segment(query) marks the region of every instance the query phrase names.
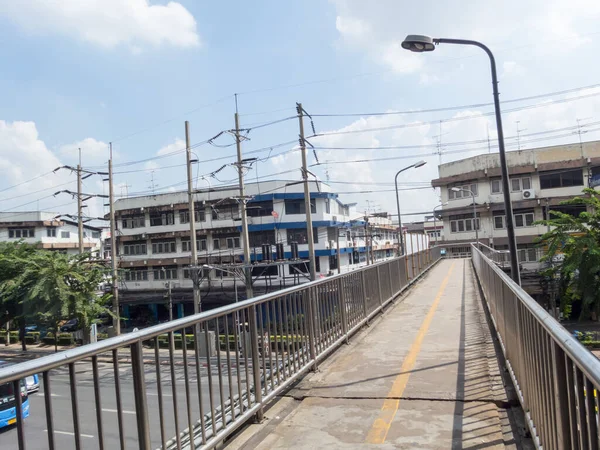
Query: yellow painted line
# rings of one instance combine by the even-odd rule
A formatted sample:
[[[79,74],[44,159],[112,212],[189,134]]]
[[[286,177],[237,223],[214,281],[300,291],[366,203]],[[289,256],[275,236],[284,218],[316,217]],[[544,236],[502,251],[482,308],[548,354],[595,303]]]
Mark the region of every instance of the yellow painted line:
[[[367,436],[366,443],[373,444],[383,444],[385,441],[390,428],[399,407],[400,401],[398,400],[403,394],[408,382],[411,372],[414,367],[425,336],[431,324],[432,320],[451,275],[454,268],[455,262],[453,262],[446,276],[442,282],[432,305],[423,321],[416,337],[410,348],[409,352],[403,362],[399,375],[395,379],[392,387],[389,392],[378,417],[373,424]]]

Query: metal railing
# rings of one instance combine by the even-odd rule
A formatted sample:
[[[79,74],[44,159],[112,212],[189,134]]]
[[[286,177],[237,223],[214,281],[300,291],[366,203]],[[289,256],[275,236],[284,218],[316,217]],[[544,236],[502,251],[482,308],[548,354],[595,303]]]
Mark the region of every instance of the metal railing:
[[[597,450],[600,446],[598,403],[598,391],[600,387],[600,361],[581,344],[490,259],[473,246],[473,263],[497,332],[509,371],[526,415],[529,428],[538,448],[550,449]]]
[[[368,266],[355,271],[304,284],[89,345],[8,367],[0,370],[0,383],[15,382],[33,374],[40,374],[44,402],[31,409],[31,415],[44,415],[46,420],[33,423],[21,419],[21,398],[16,399],[18,449],[25,449],[28,440],[47,440],[50,450],[72,446],[79,449],[83,438],[95,437],[100,449],[134,447],[146,450],[153,448],[213,448],[252,417],[261,418],[264,405],[317,365],[436,262],[440,259],[439,248],[431,248],[418,253]],[[0,448],[16,448],[15,444],[6,444],[0,434]]]

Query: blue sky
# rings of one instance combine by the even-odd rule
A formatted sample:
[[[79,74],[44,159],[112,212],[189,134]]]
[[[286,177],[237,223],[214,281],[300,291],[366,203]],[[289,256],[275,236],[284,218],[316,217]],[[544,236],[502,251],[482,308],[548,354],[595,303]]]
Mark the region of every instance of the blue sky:
[[[374,148],[370,150],[319,150],[319,160],[332,162],[313,167],[313,172],[341,191],[387,190],[396,170],[426,157],[428,165],[403,176],[404,188],[422,188],[402,193],[406,212],[429,210],[436,204],[436,192],[426,185],[437,173],[438,157],[432,155],[434,148],[380,150],[375,147],[408,145],[435,146],[440,125],[421,125],[415,122],[442,122],[442,145],[486,138],[488,128],[493,141],[496,127],[485,106],[424,114],[369,116],[369,112],[414,110],[491,102],[489,66],[484,54],[476,49],[440,45],[432,54],[416,55],[400,50],[399,44],[407,33],[480,39],[496,51],[502,99],[515,99],[598,84],[598,50],[600,5],[593,0],[505,1],[482,2],[454,0],[446,2],[422,1],[417,8],[405,1],[311,0],[300,2],[236,2],[117,0],[64,0],[60,1],[24,0],[0,4],[0,81],[3,93],[0,105],[0,208],[10,210],[53,209],[57,212],[74,212],[70,197],[45,198],[54,190],[74,187],[74,176],[66,172],[19,184],[63,164],[76,164],[77,147],[82,147],[84,166],[101,168],[108,156],[108,142],[114,142],[116,165],[148,158],[182,148],[184,120],[190,120],[192,143],[201,141],[233,127],[234,93],[238,93],[242,127],[292,116],[296,100],[310,113],[362,113],[354,117],[315,117],[317,132],[354,131],[311,140],[317,146]],[[596,88],[506,104],[502,108],[536,107],[504,114],[505,136],[515,136],[518,120],[524,148],[577,141],[578,136],[569,131],[546,134],[547,140],[527,144],[527,134],[555,130],[600,120],[600,90]],[[157,193],[185,180],[184,168],[163,168],[185,162],[183,152],[171,157],[124,167],[116,177],[117,194],[149,191],[152,175]],[[247,151],[297,139],[297,120],[290,121],[252,131],[243,148]],[[290,144],[272,152],[288,152],[256,164],[247,175],[247,180],[299,167],[299,155]],[[343,195],[344,200],[358,202],[362,209],[373,202],[383,210],[394,210],[393,192]],[[234,153],[234,147],[216,147],[206,144],[195,149],[200,161]],[[443,155],[444,162],[479,153],[481,145],[442,146],[442,150],[462,148],[466,152]],[[108,189],[99,178],[86,180],[87,190],[102,193]],[[202,163],[196,173],[208,174],[229,160]],[[351,164],[337,162],[356,159],[391,158],[400,156],[405,159]],[[235,178],[234,168],[227,168],[211,184]],[[216,142],[220,145],[232,144],[231,138],[225,135]],[[584,133],[585,140],[598,138],[597,131]],[[390,130],[363,132],[367,128],[398,127]],[[93,205],[93,214],[103,213],[100,203]],[[297,179],[300,172],[278,176]],[[517,149],[515,139],[508,139],[509,148]]]

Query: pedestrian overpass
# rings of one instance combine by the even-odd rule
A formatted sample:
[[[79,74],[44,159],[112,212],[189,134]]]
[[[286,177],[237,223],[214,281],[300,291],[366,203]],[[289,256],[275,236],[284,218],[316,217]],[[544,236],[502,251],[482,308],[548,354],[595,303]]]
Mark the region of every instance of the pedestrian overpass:
[[[14,448],[138,448],[142,449],[219,448],[242,449],[335,448],[498,448],[599,449],[598,392],[600,385],[600,363],[501,270],[490,248],[472,245],[470,258],[445,259],[437,247],[414,254],[372,265],[354,271],[269,294],[215,310],[0,370],[0,383],[13,382],[34,373],[42,374],[43,405],[31,413],[44,417],[42,429],[19,419]],[[62,369],[73,414],[66,418],[53,407],[55,382]],[[110,361],[112,373],[100,374],[98,361]],[[70,426],[68,438],[58,432],[58,425]],[[84,382],[79,374],[87,367],[92,377]],[[80,404],[86,392],[91,393],[84,409]],[[93,442],[81,440],[85,436],[96,436]]]

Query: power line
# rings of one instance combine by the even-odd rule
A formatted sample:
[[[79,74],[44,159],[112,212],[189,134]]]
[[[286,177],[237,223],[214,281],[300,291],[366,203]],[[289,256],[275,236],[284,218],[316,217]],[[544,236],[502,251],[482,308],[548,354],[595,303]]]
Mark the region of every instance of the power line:
[[[11,186],[9,186],[0,190],[0,192],[4,192],[11,189],[18,187],[31,182],[37,180],[53,173],[52,171],[42,174],[30,179]]]
[[[327,132],[315,134],[309,138],[337,135],[355,134],[368,132],[381,131],[385,131],[395,129],[411,128],[420,127],[427,125],[437,124],[441,122],[445,123],[452,122],[475,119],[488,116],[492,116],[496,113],[492,111],[474,115],[448,118],[446,119],[421,122],[417,122],[406,124],[392,125],[383,127],[379,127],[356,130],[351,130]],[[600,95],[600,91],[566,99],[561,99],[549,102],[531,105],[527,105],[520,107],[502,111],[503,114],[531,109],[541,108],[578,100],[598,96]]]
[[[475,103],[477,104],[461,105],[420,110],[394,111],[362,113],[335,113],[313,114],[314,117],[346,117],[369,116],[377,116],[400,115],[417,114],[448,111],[493,106],[495,103]],[[591,85],[564,90],[518,98],[505,100],[501,101],[501,104],[512,103],[533,100],[556,95],[562,95],[589,89],[598,88],[600,84]]]

